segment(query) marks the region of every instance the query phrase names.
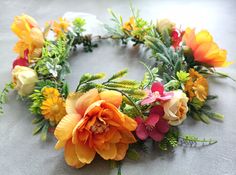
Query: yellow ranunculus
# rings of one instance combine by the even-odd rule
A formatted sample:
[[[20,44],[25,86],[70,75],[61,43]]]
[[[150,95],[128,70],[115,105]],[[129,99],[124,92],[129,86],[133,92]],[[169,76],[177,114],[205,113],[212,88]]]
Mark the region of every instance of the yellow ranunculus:
[[[181,90],[175,90],[177,91],[173,91],[174,95],[172,99],[168,101],[163,104],[164,111],[165,113],[163,118],[167,120],[170,125],[175,126],[180,124],[186,119],[186,115],[188,110],[187,102],[188,104],[188,98],[185,93]]]
[[[93,89],[84,94],[78,93],[68,95],[66,102],[66,108],[67,114],[58,124],[54,133],[58,141],[55,147],[57,149],[64,147],[65,159],[68,165],[79,168],[92,162],[96,154],[99,154],[104,160],[122,160],[125,156],[129,146],[128,145],[137,141],[131,132],[135,130],[138,124],[131,118],[120,112],[119,110],[122,100],[122,96],[119,92],[113,91],[104,91],[99,93],[97,89]]]
[[[36,72],[32,69],[27,67],[21,66],[17,66],[13,69],[12,73],[13,81],[15,89],[17,90],[19,95],[24,96],[26,96],[32,93],[34,89],[35,85],[35,84],[38,80],[38,77]]]
[[[18,36],[19,40],[16,44],[14,48],[14,51],[18,53],[19,53],[20,57],[24,58],[24,53],[27,48],[29,52],[28,57],[30,63],[34,62],[35,60],[35,58],[39,58],[41,56],[42,48],[44,44],[44,39],[43,34],[38,25],[36,21],[31,17],[27,15],[24,15],[20,16],[16,16],[12,25],[11,26],[12,31]]]

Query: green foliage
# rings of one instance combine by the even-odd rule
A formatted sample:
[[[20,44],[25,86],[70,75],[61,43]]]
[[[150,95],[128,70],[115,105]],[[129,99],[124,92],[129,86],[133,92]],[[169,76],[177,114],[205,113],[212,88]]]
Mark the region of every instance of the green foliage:
[[[0,93],[0,115],[3,114],[3,109],[2,105],[6,103],[7,99],[7,95],[10,93],[8,92],[14,88],[14,87],[13,83],[8,83],[7,85],[6,83],[3,89]]]
[[[182,83],[184,83],[189,80],[190,76],[189,78],[189,73],[188,73],[184,71],[179,71],[176,73],[178,80]]]
[[[198,145],[200,142],[202,146],[209,145],[211,145],[217,143],[217,141],[212,139],[201,139],[195,136],[189,135],[185,135],[187,136],[180,136],[179,139],[179,144],[185,146],[189,146],[193,147],[194,145],[194,147],[198,146]]]
[[[160,142],[159,143],[159,148],[164,151],[166,151],[173,148],[177,147],[178,145],[179,132],[178,130],[174,128],[170,128],[170,129],[166,135],[165,135],[164,139]]]
[[[127,157],[132,160],[139,160],[140,156],[140,154],[134,149],[129,149],[127,152]]]
[[[29,108],[30,112],[35,115],[41,115],[41,108],[40,108],[42,103],[44,99],[44,97],[41,91],[42,90],[39,90],[35,89],[32,95],[29,96],[30,101],[31,99],[31,104]]]
[[[122,70],[118,72],[111,76],[112,77],[108,79],[108,82],[118,79],[119,79],[125,76],[126,74],[127,76],[128,71],[129,70],[126,69]]]
[[[159,69],[156,67],[152,68],[152,69],[148,67],[145,63],[141,62],[143,64],[147,71],[144,73],[144,77],[141,83],[140,87],[143,89],[145,89],[147,87],[151,86],[153,82],[157,81],[161,81],[161,79],[159,77],[158,73]]]
[[[67,61],[67,59],[69,55],[70,47],[72,46],[68,45],[68,44],[66,39],[62,37],[55,42],[51,41],[46,41],[44,46],[43,48],[42,55],[41,59],[37,62],[34,69],[36,70],[40,77],[41,76],[46,76],[50,75],[56,78],[61,79],[59,78],[64,78],[66,74],[70,72],[69,65]]]
[[[76,18],[76,20],[75,18],[73,22],[72,22],[74,26],[74,28],[73,28],[76,33],[81,33],[85,31],[85,29],[83,28],[86,23],[86,21],[84,19],[80,18]]]

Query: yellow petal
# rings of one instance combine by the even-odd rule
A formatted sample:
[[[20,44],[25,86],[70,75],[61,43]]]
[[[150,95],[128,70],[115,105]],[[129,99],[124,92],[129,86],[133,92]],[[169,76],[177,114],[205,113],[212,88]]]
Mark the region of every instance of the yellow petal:
[[[43,47],[44,43],[44,39],[43,34],[41,30],[37,28],[32,28],[30,32],[31,40],[32,38],[32,43],[36,48],[40,48]]]
[[[69,114],[62,118],[62,119],[57,126],[55,131],[54,134],[57,139],[61,141],[67,140],[68,139],[72,137],[72,132],[76,125],[79,121],[81,118],[82,117],[78,114]]]
[[[67,142],[65,148],[64,154],[65,160],[67,164],[73,167],[80,168],[84,166],[85,164],[79,161],[79,159],[77,157],[75,149],[75,145],[72,144],[71,140]]]
[[[83,94],[78,92],[76,93],[70,93],[67,98],[66,101],[66,112],[69,114],[77,114],[76,107],[76,102],[80,96],[81,97]]]
[[[76,104],[76,111],[83,116],[88,107],[93,103],[99,100],[100,100],[99,93],[98,95],[98,90],[96,89],[91,89],[91,90],[82,95],[77,101]]]
[[[117,151],[116,144],[111,143],[111,144],[108,145],[108,149],[104,149],[96,148],[97,153],[104,159],[106,160],[113,159],[116,157],[117,153]]]
[[[94,158],[96,153],[94,149],[89,147],[88,144],[84,144],[80,142],[78,142],[75,146],[75,148],[76,154],[79,160],[83,163],[89,164]]]
[[[122,101],[122,94],[119,92],[111,90],[107,90],[102,92],[98,95],[100,96],[101,100],[105,100],[106,102],[111,103],[117,107],[119,107],[121,105]]]
[[[210,33],[206,30],[201,30],[198,34],[197,32],[196,39],[196,40],[199,45],[206,42],[212,42],[213,40],[213,38]]]
[[[117,146],[117,154],[115,158],[115,160],[120,161],[118,160],[123,160],[125,156],[128,149],[128,144],[120,143],[119,143],[115,146]]]
[[[67,141],[68,140],[60,141],[60,140],[56,143],[55,148],[57,150],[58,150],[64,147]]]

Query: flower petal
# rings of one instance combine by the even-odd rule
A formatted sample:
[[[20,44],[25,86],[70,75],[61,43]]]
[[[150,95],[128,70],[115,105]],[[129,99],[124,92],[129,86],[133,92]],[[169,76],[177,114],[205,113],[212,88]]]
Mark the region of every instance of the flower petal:
[[[76,125],[79,121],[81,119],[81,115],[77,114],[69,114],[62,118],[62,119],[57,126],[55,131],[54,134],[57,139],[61,141],[67,140],[72,137],[72,132]]]
[[[117,143],[119,144],[116,144],[117,148],[117,154],[115,158],[115,160],[120,161],[118,160],[123,160],[125,156],[128,149],[128,144],[121,143]]]
[[[145,123],[149,125],[154,127],[159,120],[160,117],[164,115],[164,111],[162,106],[158,105],[159,106],[154,106],[150,111],[149,117],[146,119]]]
[[[89,147],[88,144],[84,144],[80,142],[78,142],[75,146],[75,151],[77,156],[80,162],[88,164],[91,163],[94,158],[96,153],[94,149]]]
[[[98,90],[96,89],[91,89],[91,90],[82,95],[77,101],[76,104],[76,109],[77,113],[81,114],[82,117],[84,114],[84,113],[89,106],[93,103],[99,100],[100,100],[99,93],[98,95]]]
[[[157,141],[157,142],[162,140],[164,138],[164,134],[160,133],[158,129],[156,128],[154,128],[149,134],[149,135],[153,140]]]
[[[156,125],[156,128],[162,133],[167,133],[169,131],[169,127],[170,127],[167,121],[165,120],[161,117],[159,121]]]
[[[117,149],[116,144],[111,143],[108,145],[108,149],[104,149],[96,148],[97,153],[104,159],[106,160],[110,159],[114,159],[116,157],[117,153]]]
[[[137,127],[137,122],[133,119],[129,117],[126,115],[124,115],[125,119],[123,126],[130,131],[134,131]]]
[[[145,126],[144,123],[142,123],[138,125],[135,132],[136,132],[137,137],[142,140],[146,140],[148,137],[148,131],[147,131]]]
[[[152,84],[151,91],[154,92],[159,92],[162,97],[164,91],[164,87],[163,84],[159,82],[156,82]]]
[[[65,148],[64,155],[66,163],[71,166],[78,168],[80,168],[85,165],[85,164],[79,161],[76,154],[75,149],[75,145],[72,144],[71,140],[70,140],[66,143]]]
[[[66,112],[69,114],[77,114],[76,107],[76,102],[83,94],[79,92],[75,93],[70,93],[67,98],[66,101]]]
[[[101,99],[101,100],[105,100],[106,102],[111,103],[117,107],[117,108],[120,107],[120,106],[122,102],[122,94],[119,92],[111,90],[108,90],[101,92],[99,95]]]

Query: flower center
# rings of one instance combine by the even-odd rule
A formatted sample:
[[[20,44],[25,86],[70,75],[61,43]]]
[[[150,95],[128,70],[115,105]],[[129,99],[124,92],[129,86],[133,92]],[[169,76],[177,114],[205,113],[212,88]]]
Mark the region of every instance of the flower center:
[[[145,127],[147,131],[151,132],[154,128],[156,126],[150,126],[152,125],[145,124]]]
[[[97,120],[94,124],[95,125],[91,126],[91,130],[90,128],[91,132],[93,132],[95,134],[99,134],[105,132],[107,132],[109,129],[107,124]]]
[[[56,104],[51,107],[51,110],[53,113],[57,113],[59,110],[59,106]]]

